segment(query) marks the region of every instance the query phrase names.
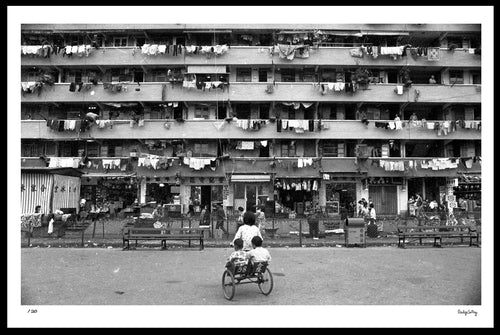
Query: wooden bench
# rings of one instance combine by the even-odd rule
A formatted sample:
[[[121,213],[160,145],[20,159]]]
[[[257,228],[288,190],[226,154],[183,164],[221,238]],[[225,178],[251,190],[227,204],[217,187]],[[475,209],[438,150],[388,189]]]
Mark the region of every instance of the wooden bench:
[[[444,238],[460,238],[463,243],[463,238],[469,238],[469,246],[475,245],[479,247],[479,231],[476,227],[472,227],[467,225],[439,225],[435,226],[431,225],[415,226],[397,226],[398,236],[398,247],[405,248],[407,239],[415,238],[419,240],[419,244],[422,245],[422,239],[433,239],[434,241],[433,245],[436,247],[441,247],[443,237]],[[473,243],[474,239],[476,243]]]
[[[195,240],[199,241],[200,250],[203,250],[204,246],[204,233],[205,229],[195,228],[157,228],[135,227],[125,226],[123,229],[123,250],[126,250],[130,248],[130,240],[135,240],[135,246],[137,247],[138,240],[157,240],[161,241],[162,249],[166,249],[166,240],[175,240],[188,241],[190,247],[191,245],[191,241]]]

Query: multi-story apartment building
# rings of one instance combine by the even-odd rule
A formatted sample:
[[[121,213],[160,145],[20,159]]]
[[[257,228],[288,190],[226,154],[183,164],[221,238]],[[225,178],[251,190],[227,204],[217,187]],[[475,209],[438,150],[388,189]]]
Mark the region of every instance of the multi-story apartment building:
[[[481,205],[481,26],[473,24],[300,24],[209,25],[205,24],[23,24],[22,28],[21,65],[22,168],[28,172],[72,166],[81,170],[79,196],[93,202],[109,201],[115,211],[124,210],[137,198],[142,203],[153,201],[167,205],[173,214],[186,213],[189,202],[193,203],[197,212],[205,205],[221,203],[229,214],[240,206],[248,209],[261,204],[269,214],[293,212],[300,216],[319,204],[329,215],[337,215],[344,207],[353,216],[356,202],[362,198],[373,201],[378,214],[406,214],[409,198],[417,193],[427,200],[447,201],[452,209],[461,197],[472,210]],[[85,116],[90,112],[100,117],[94,121]],[[34,192],[25,184],[24,192]]]

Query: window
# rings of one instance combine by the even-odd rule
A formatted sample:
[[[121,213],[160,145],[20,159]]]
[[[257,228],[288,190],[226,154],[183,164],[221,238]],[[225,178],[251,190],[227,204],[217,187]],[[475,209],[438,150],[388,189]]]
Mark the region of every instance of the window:
[[[262,119],[269,119],[270,104],[260,104],[259,113],[259,118]]]
[[[245,184],[243,183],[235,183],[234,186],[234,198],[237,199],[245,199]]]
[[[316,75],[314,68],[304,68],[302,72],[302,81],[307,82],[317,82]]]
[[[128,45],[128,38],[126,37],[114,37],[113,40],[113,46],[116,47],[124,47]]]
[[[38,71],[28,71],[26,74],[26,81],[29,82],[34,81],[38,81],[40,79],[39,76]]]
[[[97,142],[87,142],[86,149],[86,153],[88,157],[98,157],[99,155],[99,146]]]
[[[239,104],[235,109],[236,113],[236,117],[239,119],[247,119],[251,118],[250,104]]]
[[[328,141],[323,144],[323,156],[328,157],[338,157],[338,145],[336,142],[332,141]]]
[[[75,82],[73,83],[82,82],[82,71],[68,71],[66,74],[65,82],[68,83]]]
[[[472,80],[472,84],[481,84],[481,73],[479,72],[471,72]]]
[[[40,118],[39,115],[41,107],[40,105],[36,104],[34,105],[26,105],[22,106],[22,111],[21,118],[24,119],[36,119]]]
[[[211,200],[214,201],[223,201],[223,186],[221,185],[212,185],[211,190]]]
[[[335,82],[336,80],[336,71],[329,69],[324,69],[321,74],[321,81],[324,82]]]
[[[210,118],[210,114],[209,109],[208,107],[201,106],[197,106],[195,109],[194,114],[194,118],[198,118],[198,119],[202,118],[204,119],[208,119]]]
[[[273,44],[272,41],[272,34],[260,34],[259,37],[260,45],[267,46],[269,46]]]
[[[143,82],[144,80],[144,72],[141,70],[135,70],[134,73],[134,82]]]
[[[463,70],[450,70],[449,73],[449,78],[450,84],[464,84]]]
[[[166,82],[167,80],[167,76],[165,71],[163,70],[154,70],[152,73],[152,81],[155,82]]]
[[[56,154],[57,144],[54,142],[46,142],[45,147],[45,155],[48,156],[55,156]]]
[[[284,82],[295,82],[295,69],[283,69],[282,67],[281,72],[281,81]]]
[[[34,157],[39,156],[38,149],[36,143],[28,143],[22,145],[22,157]]]
[[[268,78],[268,73],[269,69],[265,68],[260,68],[259,71],[259,82],[267,82]]]
[[[448,47],[455,46],[453,47],[459,48],[463,48],[463,37],[459,36],[452,36],[454,37],[448,36],[447,39]]]
[[[251,68],[237,68],[236,71],[236,81],[239,82],[251,82]]]
[[[132,81],[132,71],[131,71],[128,69],[112,69],[111,72],[111,81],[115,82],[116,81],[122,82],[123,81]]]
[[[281,144],[281,157],[295,157],[296,155],[295,144],[293,143],[288,143],[286,144]]]
[[[185,45],[186,43],[185,37],[181,36],[175,36],[177,37],[173,37],[173,44],[181,45]]]
[[[191,44],[201,46],[212,46],[213,44],[213,34],[192,34],[190,41],[195,42]]]
[[[146,42],[146,41],[145,37],[136,37],[135,40],[135,45],[139,47],[142,47]]]
[[[194,146],[194,150],[193,154],[194,156],[203,157],[208,155],[209,151],[209,147],[208,143],[195,143]]]

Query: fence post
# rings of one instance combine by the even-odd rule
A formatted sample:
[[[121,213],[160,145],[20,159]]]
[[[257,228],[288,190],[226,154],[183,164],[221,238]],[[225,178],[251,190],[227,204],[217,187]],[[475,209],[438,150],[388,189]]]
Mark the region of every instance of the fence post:
[[[27,233],[28,237],[28,247],[30,247],[31,230],[31,222],[28,222],[28,235]]]
[[[299,219],[299,246],[302,247],[302,221],[303,220]]]
[[[210,233],[212,238],[214,238],[213,219],[212,215],[210,218]]]

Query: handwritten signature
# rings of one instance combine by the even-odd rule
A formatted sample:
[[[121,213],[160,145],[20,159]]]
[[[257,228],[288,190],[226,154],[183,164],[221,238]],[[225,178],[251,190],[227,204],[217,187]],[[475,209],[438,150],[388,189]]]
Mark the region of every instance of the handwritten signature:
[[[477,316],[478,312],[470,309],[466,310],[464,310],[458,309],[458,314],[464,314],[464,316],[466,316],[470,314],[474,314],[472,315]]]

